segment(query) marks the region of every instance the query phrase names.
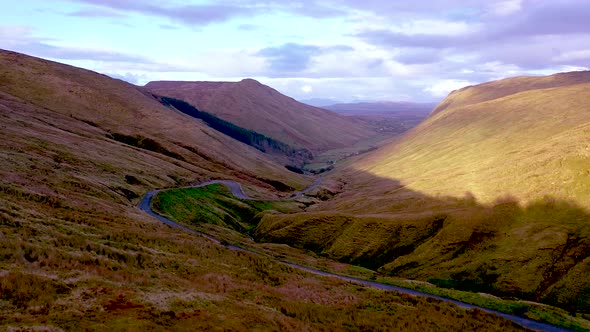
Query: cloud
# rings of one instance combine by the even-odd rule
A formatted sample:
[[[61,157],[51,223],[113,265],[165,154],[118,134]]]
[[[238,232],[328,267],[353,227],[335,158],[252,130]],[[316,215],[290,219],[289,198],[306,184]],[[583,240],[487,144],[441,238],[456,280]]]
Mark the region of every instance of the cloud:
[[[367,29],[356,34],[357,37],[370,43],[379,45],[440,48],[459,47],[467,47],[478,44],[503,43],[501,42],[518,40],[522,43],[522,38],[532,38],[547,35],[572,34],[588,34],[587,22],[590,22],[590,12],[583,1],[561,0],[547,2],[541,1],[529,2],[526,10],[521,9],[521,1],[501,1],[495,3],[494,11],[500,11],[503,15],[514,14],[508,18],[502,17],[489,17],[482,15],[471,20],[477,19],[477,22],[458,21],[454,22],[442,21],[433,21],[430,28],[426,27],[419,29],[403,29],[406,25],[402,23],[386,29]],[[414,24],[421,21],[413,20]],[[517,11],[518,15],[514,16]]]
[[[522,0],[504,0],[506,1],[492,2],[490,6],[490,11],[495,15],[501,16],[505,16],[513,14],[521,10],[522,8]]]
[[[432,96],[441,98],[447,96],[451,92],[458,89],[471,85],[476,84],[468,81],[459,80],[455,80],[449,79],[447,80],[443,80],[436,83],[424,89],[425,92],[429,92]]]
[[[396,78],[388,77],[369,78],[365,77],[333,78],[267,78],[261,77],[257,79],[264,84],[271,86],[281,92],[298,100],[319,98],[332,100],[338,102],[365,101],[399,101],[403,100],[426,101],[439,101],[440,97],[433,97],[429,94],[426,94],[422,91],[424,87],[417,82],[411,82],[408,84],[400,84]],[[300,89],[306,85],[313,86],[313,91],[306,93]]]
[[[314,91],[313,90],[313,89],[311,85],[305,85],[301,87],[301,91],[306,94],[308,94]]]
[[[399,53],[394,57],[396,61],[405,64],[427,64],[434,63],[440,61],[444,57],[445,53],[443,50],[428,48],[415,47],[417,48],[403,48],[399,49]]]
[[[23,53],[44,58],[54,59],[67,62],[76,61],[90,61],[96,63],[102,63],[102,67],[110,66],[115,69],[118,66],[122,68],[134,69],[140,67],[155,71],[178,71],[187,70],[188,66],[181,66],[172,64],[162,63],[146,57],[142,55],[120,52],[107,49],[60,46],[55,45],[60,40],[36,37],[33,28],[28,26],[0,26],[0,44],[4,48]]]
[[[67,14],[68,16],[85,17],[93,18],[96,17],[125,18],[126,16],[114,10],[109,9],[97,8],[87,8],[85,9],[81,9]]]
[[[172,25],[166,24],[162,24],[158,26],[161,27],[159,28],[166,30],[175,30],[179,29],[179,27]]]
[[[258,25],[245,23],[247,24],[241,24],[237,26],[237,29],[244,31],[254,31],[262,29],[262,27]]]
[[[155,50],[152,40],[144,46],[139,38],[126,49],[114,50],[110,45],[122,45],[120,40],[86,49],[74,40],[60,40],[38,37],[43,28],[33,31],[28,27],[0,27],[0,46],[18,51],[64,61],[113,75],[134,82],[143,82],[151,78],[170,79],[174,78],[216,80],[231,78],[256,77],[274,86],[283,87],[288,94],[307,98],[330,97],[335,99],[394,100],[404,99],[429,100],[443,97],[445,93],[466,84],[478,83],[507,76],[550,73],[578,68],[588,68],[590,61],[590,6],[586,0],[436,0],[414,1],[386,0],[300,0],[292,2],[271,0],[178,0],[162,2],[135,0],[66,0],[77,4],[64,18],[83,17],[94,23],[103,17],[113,18],[107,24],[133,22],[139,32],[143,21],[149,21],[151,28],[161,28],[148,36],[162,38],[178,45],[189,40],[194,28],[214,24],[219,26],[199,30],[198,47],[177,48],[173,52],[163,48]],[[322,31],[307,29],[309,22],[320,23]],[[305,86],[314,87],[309,91],[302,90]],[[125,29],[125,35],[132,33],[132,29]]]
[[[108,8],[113,10],[139,13],[147,15],[165,17],[169,19],[190,25],[205,25],[217,22],[223,22],[235,17],[247,17],[265,10],[254,3],[250,5],[246,4],[232,3],[225,4],[221,3],[169,6],[157,5],[152,2],[136,0],[69,0],[73,2],[83,3],[99,7]]]
[[[584,50],[579,50],[562,53],[557,56],[555,56],[552,60],[556,62],[575,62],[581,60],[581,61],[585,61],[590,64],[590,49],[582,49]]]
[[[130,83],[133,84],[138,84],[140,81],[145,79],[145,75],[140,75],[127,72],[128,73],[122,74],[113,73],[111,74],[106,74],[106,75],[116,79],[120,79]]]
[[[265,48],[256,53],[257,55],[265,57],[269,64],[270,70],[280,73],[292,73],[302,71],[308,68],[312,61],[313,57],[322,53],[322,49],[318,46],[297,44],[295,43],[288,43],[277,47],[271,47]]]
[[[389,31],[391,30],[380,29],[382,30],[373,30],[362,32],[356,35],[360,39],[372,44],[389,48],[404,47],[429,48],[447,48],[456,46],[460,41],[462,39],[466,39],[465,37],[443,36],[432,34],[416,34],[412,35],[404,33]]]
[[[181,5],[163,5],[141,0],[68,0],[70,1],[122,11],[135,12],[155,16],[164,17],[190,25],[199,25],[223,22],[238,17],[251,17],[256,15],[275,14],[279,12],[314,18],[327,18],[345,16],[347,12],[338,1],[313,1],[305,0],[296,2],[245,0],[240,1],[226,0],[214,1],[197,4]]]

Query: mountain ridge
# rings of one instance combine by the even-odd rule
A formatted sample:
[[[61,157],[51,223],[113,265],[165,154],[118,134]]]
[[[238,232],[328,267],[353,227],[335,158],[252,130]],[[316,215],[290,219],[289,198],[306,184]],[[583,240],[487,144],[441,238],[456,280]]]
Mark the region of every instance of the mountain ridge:
[[[312,151],[322,151],[351,145],[375,134],[361,121],[347,118],[330,111],[300,103],[294,99],[283,95],[279,92],[252,79],[245,79],[239,82],[197,82],[159,81],[146,84],[145,89],[154,93],[184,100],[196,107],[247,129],[253,130],[297,147],[304,147]]]
[[[579,84],[590,83],[589,71],[575,71],[573,72],[561,73],[545,76],[520,76],[507,78],[499,80],[466,87],[453,91],[432,111],[432,115],[438,113],[449,107],[457,107],[486,101],[496,99],[518,93],[533,90],[537,90]],[[462,101],[467,100],[467,102]]]

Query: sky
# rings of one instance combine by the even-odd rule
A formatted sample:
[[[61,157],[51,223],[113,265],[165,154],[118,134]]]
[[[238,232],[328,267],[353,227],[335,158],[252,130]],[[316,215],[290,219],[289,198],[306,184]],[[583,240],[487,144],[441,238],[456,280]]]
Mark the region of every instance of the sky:
[[[130,0],[0,0],[2,11],[0,15],[0,48],[24,53],[92,70],[139,85],[155,80],[230,81],[253,78],[299,100],[324,99],[340,102],[367,101],[405,101],[426,102],[439,101],[451,91],[465,86],[518,75],[545,75],[563,71],[586,70],[590,68],[590,0],[425,0],[416,1],[372,0],[275,1],[265,0],[186,0],[156,1]]]

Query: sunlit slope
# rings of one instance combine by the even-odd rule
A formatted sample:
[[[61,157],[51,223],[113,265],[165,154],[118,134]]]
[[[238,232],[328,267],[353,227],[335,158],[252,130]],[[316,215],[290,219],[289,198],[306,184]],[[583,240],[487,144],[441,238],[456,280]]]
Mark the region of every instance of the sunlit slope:
[[[374,135],[364,122],[348,118],[329,111],[304,104],[282,94],[271,88],[251,79],[246,79],[239,82],[181,82],[163,81],[151,82],[146,85],[146,89],[155,93],[184,100],[190,103],[199,109],[213,114],[240,126],[266,135],[296,147],[301,147],[316,151],[350,146],[361,139]]]
[[[534,77],[524,76],[504,79],[467,87],[454,91],[435,108],[432,113],[435,114],[449,108],[456,108],[462,106],[479,103],[526,91],[567,86],[575,84],[590,83],[590,76],[586,71],[560,73],[553,75],[541,77]]]
[[[445,110],[434,114],[418,127],[399,141],[380,150],[369,158],[360,161],[353,167],[378,177],[400,180],[407,188],[432,196],[440,195],[462,197],[468,192],[481,202],[490,203],[499,197],[510,195],[520,200],[527,201],[547,195],[563,199],[569,199],[585,206],[590,206],[590,148],[588,141],[590,132],[590,83],[526,91],[491,100]]]

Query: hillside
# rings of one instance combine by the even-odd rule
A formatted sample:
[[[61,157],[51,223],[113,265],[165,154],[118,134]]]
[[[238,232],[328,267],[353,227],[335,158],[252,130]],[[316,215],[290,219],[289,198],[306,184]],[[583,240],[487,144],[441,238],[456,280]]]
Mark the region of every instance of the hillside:
[[[576,72],[537,78],[513,78],[466,88],[452,93],[442,102],[428,119],[393,143],[357,160],[333,177],[343,182],[343,189],[332,189],[336,196],[301,215],[267,215],[257,229],[257,237],[262,240],[288,243],[315,251],[329,257],[370,267],[392,275],[427,280],[442,286],[523,298],[558,305],[571,311],[590,312],[590,214],[590,152],[587,142],[590,126],[590,72]]]
[[[364,122],[348,118],[329,111],[304,104],[286,96],[271,88],[251,79],[246,79],[239,82],[183,82],[161,81],[148,83],[144,88],[156,94],[180,99],[190,103],[200,110],[208,112],[242,127],[258,132],[298,148],[306,148],[314,152],[350,146],[359,141],[374,135]]]
[[[484,84],[453,93],[436,108],[428,119],[398,142],[382,149],[368,159],[358,162],[355,167],[375,176],[399,180],[409,188],[432,196],[445,195],[460,197],[469,191],[478,201],[489,203],[500,197],[508,195],[527,202],[546,195],[569,200],[585,207],[590,207],[590,192],[585,162],[590,156],[585,139],[590,121],[588,98],[590,94],[590,72],[575,72],[538,78],[517,78]],[[443,110],[440,105],[449,105]],[[550,82],[554,82],[556,87],[552,87]]]
[[[434,109],[432,113],[435,114],[449,108],[456,108],[462,106],[480,103],[485,101],[492,100],[526,91],[546,89],[585,83],[590,83],[590,78],[587,72],[580,71],[576,72],[561,73],[543,77],[536,77],[524,76],[504,79],[467,87],[454,91]]]
[[[274,164],[258,151],[223,135],[191,118],[167,108],[132,85],[89,71],[0,49],[0,292],[0,330],[86,331],[163,330],[284,330],[288,331],[366,329],[373,330],[398,329],[412,325],[424,329],[442,328],[446,329],[471,328],[493,330],[522,329],[500,317],[475,310],[467,310],[435,300],[367,289],[330,278],[320,277],[279,264],[271,258],[233,250],[182,230],[171,228],[136,208],[141,195],[155,188],[170,187],[217,178],[238,180],[250,191],[272,196],[277,190],[272,186],[302,188],[312,181]]]

